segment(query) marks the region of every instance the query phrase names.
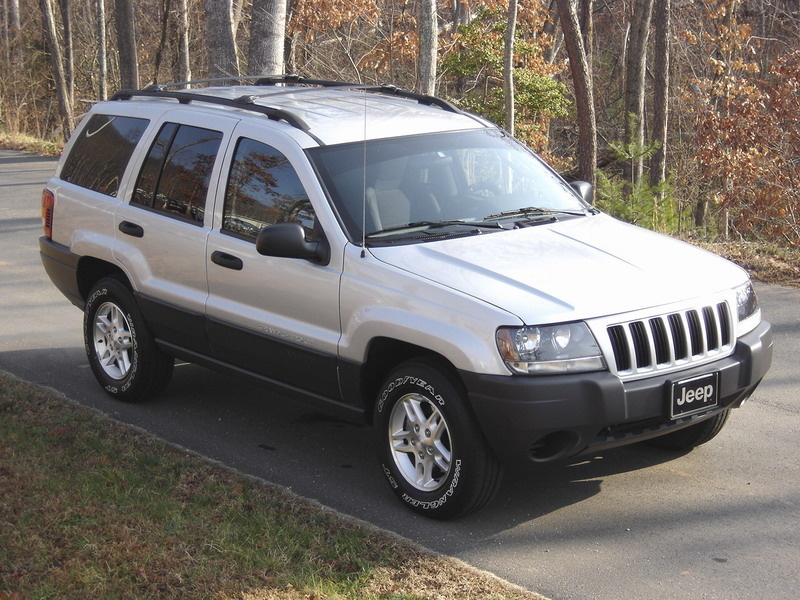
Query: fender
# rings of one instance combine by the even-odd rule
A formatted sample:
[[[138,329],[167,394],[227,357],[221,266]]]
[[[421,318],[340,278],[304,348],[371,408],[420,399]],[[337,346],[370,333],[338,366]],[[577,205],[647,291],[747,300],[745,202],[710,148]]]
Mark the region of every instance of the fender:
[[[494,339],[497,327],[501,325],[523,325],[517,317],[499,308],[407,272],[376,259],[368,253],[361,259],[360,249],[349,245],[345,253],[345,267],[340,288],[342,335],[339,345],[339,355],[343,360],[364,364],[370,344],[375,338],[388,338],[426,348],[447,358],[457,369],[501,375],[509,374],[495,346]]]

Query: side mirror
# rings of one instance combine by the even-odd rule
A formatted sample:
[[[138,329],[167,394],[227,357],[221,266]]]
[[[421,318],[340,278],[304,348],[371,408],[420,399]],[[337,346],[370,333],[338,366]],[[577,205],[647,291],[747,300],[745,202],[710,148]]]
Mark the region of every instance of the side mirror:
[[[303,259],[325,265],[330,261],[330,248],[323,236],[318,240],[310,241],[306,239],[305,230],[299,223],[291,222],[282,222],[263,228],[256,239],[256,248],[258,253],[267,256]]]
[[[591,184],[585,181],[574,181],[569,184],[572,189],[583,199],[586,204],[591,205],[593,204],[593,189]]]

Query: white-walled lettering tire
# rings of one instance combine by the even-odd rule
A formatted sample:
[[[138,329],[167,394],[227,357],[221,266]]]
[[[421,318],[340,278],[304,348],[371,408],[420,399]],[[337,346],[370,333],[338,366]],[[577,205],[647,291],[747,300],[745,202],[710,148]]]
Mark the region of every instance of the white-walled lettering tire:
[[[730,410],[724,410],[708,420],[702,422],[663,436],[649,440],[649,444],[654,446],[677,451],[687,451],[707,442],[714,438],[722,429],[729,418]]]
[[[433,362],[411,361],[401,365],[391,372],[380,389],[375,406],[374,420],[381,468],[392,490],[408,508],[429,517],[441,519],[462,516],[479,509],[491,500],[499,486],[502,474],[501,466],[485,441],[467,404],[466,395],[458,379],[445,368]]]
[[[160,350],[155,343],[135,300],[126,285],[115,278],[109,277],[101,280],[93,287],[87,298],[84,314],[84,339],[88,360],[95,377],[106,392],[115,398],[130,402],[144,401],[157,395],[167,384],[172,374],[174,359]]]

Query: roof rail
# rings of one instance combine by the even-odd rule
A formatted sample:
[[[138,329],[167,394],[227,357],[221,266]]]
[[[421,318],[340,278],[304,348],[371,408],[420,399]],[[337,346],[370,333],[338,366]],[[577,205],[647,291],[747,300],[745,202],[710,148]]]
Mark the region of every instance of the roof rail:
[[[475,118],[472,114],[463,111],[448,101],[436,97],[403,90],[391,84],[371,85],[304,78],[296,75],[227,77],[160,84],[153,84],[141,90],[119,90],[109,100],[116,101],[129,100],[134,97],[150,97],[174,99],[183,104],[198,102],[227,106],[263,114],[273,120],[283,121],[307,134],[321,145],[326,145],[317,136],[311,133],[309,125],[299,116],[290,110],[256,103],[258,99],[322,87],[361,91],[395,96],[416,101],[421,104],[438,107],[446,111]],[[201,84],[218,83],[230,83],[238,81],[247,81],[256,86],[274,86],[282,84],[290,86],[283,91],[266,94],[246,94],[236,98],[228,98],[182,89],[172,89]]]
[[[380,93],[413,100],[425,105],[436,106],[446,111],[460,114],[464,111],[449,102],[437,97],[404,90],[392,84],[381,84],[375,85],[307,78],[294,74],[228,77],[149,85],[143,91],[165,91],[169,88],[182,88],[188,86],[201,84],[218,83],[249,82],[253,85],[260,86],[274,86],[282,84],[358,90],[374,93]],[[298,91],[294,89],[290,91]]]
[[[120,90],[112,96],[109,100],[128,100],[134,97],[152,97],[176,99],[183,104],[188,104],[192,102],[202,102],[233,107],[260,113],[273,120],[282,120],[294,127],[301,130],[317,139],[310,131],[308,124],[300,117],[292,112],[284,109],[267,106],[254,103],[255,97],[251,95],[247,95],[232,99],[204,94],[193,93],[189,91],[168,91],[161,89],[150,89],[155,87],[150,86],[142,90]],[[159,88],[173,85],[169,84],[165,86],[158,86]]]

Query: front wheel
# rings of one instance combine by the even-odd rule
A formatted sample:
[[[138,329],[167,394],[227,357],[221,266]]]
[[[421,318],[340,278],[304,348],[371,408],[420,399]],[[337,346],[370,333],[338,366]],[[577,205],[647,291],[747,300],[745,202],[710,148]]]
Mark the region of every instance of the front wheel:
[[[501,466],[486,443],[467,405],[465,392],[457,379],[446,370],[432,363],[413,361],[402,365],[392,372],[381,387],[375,407],[375,423],[381,467],[394,493],[411,509],[426,516],[442,519],[461,516],[479,509],[491,499],[499,486],[501,478]]]
[[[122,282],[114,278],[104,278],[94,286],[87,299],[84,315],[84,339],[88,359],[95,377],[108,394],[116,398],[130,402],[142,401],[155,396],[166,386],[172,374],[174,359],[160,350],[154,340],[132,294]]]

